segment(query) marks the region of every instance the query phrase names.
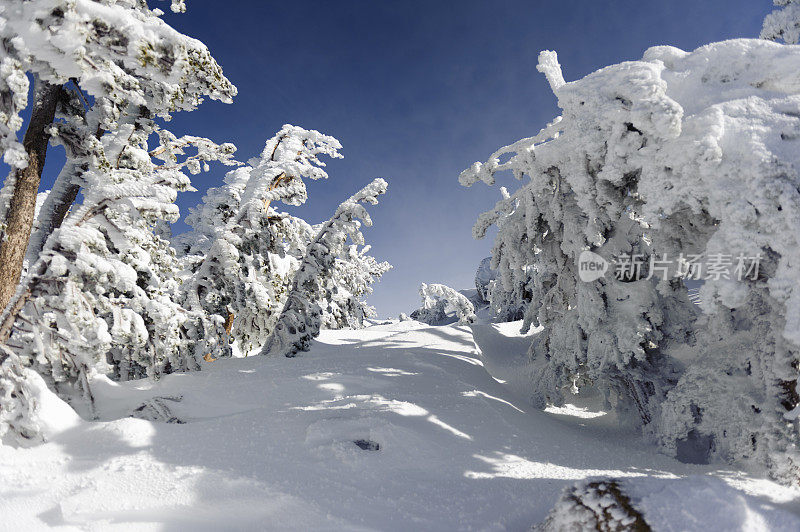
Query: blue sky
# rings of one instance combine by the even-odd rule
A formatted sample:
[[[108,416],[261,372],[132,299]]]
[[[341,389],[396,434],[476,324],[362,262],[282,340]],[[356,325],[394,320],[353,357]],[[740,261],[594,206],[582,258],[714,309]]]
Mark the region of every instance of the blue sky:
[[[194,112],[176,116],[170,127],[177,133],[188,133],[237,144],[240,161],[255,155],[285,122],[333,135],[343,143],[344,160],[331,161],[328,180],[309,184],[309,201],[304,207],[286,209],[314,223],[327,219],[341,201],[375,177],[387,178],[390,190],[380,205],[371,208],[375,226],[365,232],[373,255],[394,265],[369,299],[383,317],[416,309],[420,282],[441,282],[457,288],[471,287],[478,262],[490,252],[492,240],[473,241],[470,227],[479,213],[490,208],[499,197],[499,189],[478,184],[468,190],[457,185],[458,173],[476,160],[485,160],[496,148],[535,133],[560,112],[545,79],[535,68],[540,49],[557,50],[566,80],[574,80],[608,64],[639,58],[648,46],[667,44],[690,50],[709,42],[738,37],[757,37],[763,17],[772,7],[768,0],[689,0],[427,1],[230,1],[188,0],[188,13],[164,17],[178,30],[204,41],[240,92],[232,106],[209,101]],[[193,180],[200,192],[184,194],[178,201],[183,211],[199,202],[205,188],[220,185],[225,169],[219,167]],[[498,183],[515,188],[513,177]],[[167,2],[150,2],[158,5],[168,12]]]

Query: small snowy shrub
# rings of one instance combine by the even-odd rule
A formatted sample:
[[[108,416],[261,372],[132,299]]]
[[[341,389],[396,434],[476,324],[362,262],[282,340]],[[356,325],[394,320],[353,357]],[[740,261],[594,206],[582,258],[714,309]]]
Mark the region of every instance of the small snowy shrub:
[[[605,532],[620,532],[624,531],[645,532],[652,530],[641,514],[632,504],[630,499],[622,489],[618,481],[611,479],[605,480],[583,481],[566,488],[544,522],[531,529],[536,532],[581,532],[587,530],[595,530]]]

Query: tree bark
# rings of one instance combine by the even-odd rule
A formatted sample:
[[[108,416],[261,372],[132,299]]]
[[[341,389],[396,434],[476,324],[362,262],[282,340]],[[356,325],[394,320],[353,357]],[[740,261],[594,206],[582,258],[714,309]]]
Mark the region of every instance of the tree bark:
[[[24,259],[30,237],[35,211],[36,200],[45,159],[49,136],[45,130],[53,121],[61,87],[57,85],[52,85],[37,78],[35,82],[34,101],[31,118],[23,140],[23,145],[28,156],[28,167],[16,171],[14,189],[5,221],[6,227],[4,237],[0,244],[0,309],[5,309],[14,294],[20,278]]]

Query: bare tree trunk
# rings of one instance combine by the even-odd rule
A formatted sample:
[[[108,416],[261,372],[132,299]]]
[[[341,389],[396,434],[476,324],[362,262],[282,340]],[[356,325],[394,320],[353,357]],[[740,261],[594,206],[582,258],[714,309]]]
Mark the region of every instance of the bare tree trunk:
[[[23,140],[23,145],[28,155],[28,166],[16,172],[14,188],[5,220],[6,226],[4,238],[0,243],[0,309],[5,309],[14,294],[19,281],[31,231],[42,170],[44,165],[49,136],[45,130],[53,121],[61,87],[57,85],[52,85],[37,78],[35,82],[34,101],[31,118]]]

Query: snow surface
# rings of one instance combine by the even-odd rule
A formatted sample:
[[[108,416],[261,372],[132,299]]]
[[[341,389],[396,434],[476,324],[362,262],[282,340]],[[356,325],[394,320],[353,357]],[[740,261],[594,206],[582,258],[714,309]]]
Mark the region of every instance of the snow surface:
[[[324,331],[308,353],[294,359],[257,357],[225,359],[205,364],[201,372],[168,375],[159,381],[95,382],[102,422],[89,423],[70,416],[54,396],[42,400],[49,443],[29,448],[0,447],[0,529],[176,530],[265,529],[360,530],[525,530],[544,519],[565,486],[591,476],[614,476],[655,530],[800,530],[800,492],[726,467],[682,464],[642,444],[639,434],[619,429],[612,417],[593,406],[592,398],[576,397],[575,403],[543,412],[531,408],[525,395],[526,351],[531,339],[519,336],[520,323],[431,327],[411,320],[352,330]],[[153,398],[181,423],[154,422],[127,416],[140,405]]]

